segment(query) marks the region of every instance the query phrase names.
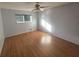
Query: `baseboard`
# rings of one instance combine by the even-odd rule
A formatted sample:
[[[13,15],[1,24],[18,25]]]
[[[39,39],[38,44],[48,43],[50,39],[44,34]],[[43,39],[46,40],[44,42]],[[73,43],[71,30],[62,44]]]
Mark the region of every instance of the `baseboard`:
[[[24,34],[32,32],[35,32],[37,30],[34,31],[24,32],[16,34],[9,36],[5,37],[5,39],[12,37],[13,37]]]
[[[79,36],[78,38],[72,35],[71,36],[67,35],[62,35],[54,33],[52,34],[55,36],[61,38],[64,40],[65,40],[74,44],[79,45],[79,40],[78,42]]]

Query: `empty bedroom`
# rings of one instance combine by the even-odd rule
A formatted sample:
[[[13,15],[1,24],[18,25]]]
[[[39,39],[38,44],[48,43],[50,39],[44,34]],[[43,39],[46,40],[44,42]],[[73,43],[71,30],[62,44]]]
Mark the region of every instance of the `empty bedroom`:
[[[3,57],[79,57],[79,3],[77,2],[0,2],[0,56]]]

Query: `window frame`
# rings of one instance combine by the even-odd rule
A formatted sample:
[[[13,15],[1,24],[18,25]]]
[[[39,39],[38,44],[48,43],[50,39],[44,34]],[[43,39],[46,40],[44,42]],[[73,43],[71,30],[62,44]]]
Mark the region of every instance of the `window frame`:
[[[16,19],[16,23],[23,23],[32,22],[32,15],[29,14],[15,14]],[[23,16],[23,22],[22,20],[22,22],[18,20],[17,21],[17,16]],[[24,16],[26,16],[29,15],[30,16],[30,20],[29,21],[25,21],[25,17]]]

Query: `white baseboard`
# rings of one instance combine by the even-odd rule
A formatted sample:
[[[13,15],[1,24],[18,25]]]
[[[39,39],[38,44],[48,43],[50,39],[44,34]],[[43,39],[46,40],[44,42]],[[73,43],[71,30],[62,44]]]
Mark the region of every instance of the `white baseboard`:
[[[63,35],[54,33],[52,34],[58,37],[68,41],[73,43],[79,45],[79,37],[74,35]]]

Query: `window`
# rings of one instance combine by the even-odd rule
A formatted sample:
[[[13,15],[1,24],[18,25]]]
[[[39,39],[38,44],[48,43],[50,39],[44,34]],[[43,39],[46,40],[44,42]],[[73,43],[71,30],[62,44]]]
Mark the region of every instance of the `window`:
[[[32,16],[30,15],[28,15],[16,14],[16,19],[17,23],[22,23],[31,22],[32,20]]]

